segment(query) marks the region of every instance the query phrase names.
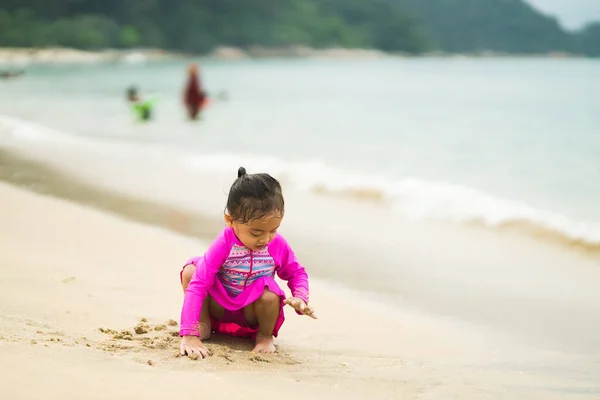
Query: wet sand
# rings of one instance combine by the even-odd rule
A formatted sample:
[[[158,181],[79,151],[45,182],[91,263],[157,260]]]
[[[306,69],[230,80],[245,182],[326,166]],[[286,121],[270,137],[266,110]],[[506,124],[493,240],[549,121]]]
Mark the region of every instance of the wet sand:
[[[223,225],[222,221],[211,219],[199,214],[193,214],[171,207],[98,188],[63,173],[51,167],[8,150],[0,148],[0,180],[40,194],[61,198],[122,216],[134,221],[159,226],[181,234],[203,238],[210,240],[219,232]]]
[[[596,376],[598,364],[584,355],[575,357],[552,351],[533,349],[494,330],[423,311],[398,302],[382,302],[378,296],[346,288],[318,279],[311,279],[312,300],[320,319],[315,321],[287,312],[287,320],[277,341],[279,355],[253,357],[248,341],[218,337],[209,343],[214,356],[200,362],[176,356],[178,341],[175,323],[179,318],[182,295],[178,282],[178,269],[189,256],[203,253],[207,243],[220,226],[220,221],[175,210],[169,207],[98,189],[4,150],[0,156],[0,178],[15,185],[0,184],[0,242],[0,370],[7,383],[0,386],[0,397],[29,399],[116,398],[143,396],[147,399],[194,395],[225,396],[237,398],[277,394],[286,398],[335,398],[530,399],[599,398],[600,388]],[[441,256],[452,259],[455,253],[429,254],[433,264]],[[327,262],[327,255],[314,250],[311,258]],[[296,242],[301,250],[311,247],[298,236]],[[417,296],[418,286],[406,292],[406,297]],[[83,204],[79,205],[57,198],[65,197]]]

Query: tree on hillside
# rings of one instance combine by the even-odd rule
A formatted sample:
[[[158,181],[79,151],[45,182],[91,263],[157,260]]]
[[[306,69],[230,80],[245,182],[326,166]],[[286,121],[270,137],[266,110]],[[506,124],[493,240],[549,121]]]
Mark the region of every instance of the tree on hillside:
[[[320,47],[334,46],[357,47],[372,47],[393,51],[422,52],[426,45],[423,34],[414,18],[394,0],[374,0],[368,3],[363,0],[185,0],[52,0],[2,0],[4,9],[0,17],[0,46],[37,46],[60,45],[84,48],[140,46],[156,47],[195,52],[205,52],[218,45],[227,45],[245,47],[256,45],[270,46],[305,45]]]
[[[581,31],[576,33],[576,40],[578,49],[583,53],[593,57],[600,57],[600,22],[594,22],[596,23],[591,23],[584,27]]]
[[[399,0],[405,5],[415,12],[430,33],[439,49],[450,52],[472,52],[491,51],[513,53],[539,53],[555,51],[570,51],[574,49],[572,37],[562,29],[556,19],[540,13],[523,0]]]

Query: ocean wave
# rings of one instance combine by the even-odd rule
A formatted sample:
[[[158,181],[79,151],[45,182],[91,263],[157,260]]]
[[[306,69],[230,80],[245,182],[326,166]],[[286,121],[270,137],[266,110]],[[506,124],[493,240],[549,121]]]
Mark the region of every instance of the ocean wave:
[[[174,155],[181,168],[203,173],[222,173],[234,177],[239,166],[244,165],[249,172],[268,171],[279,178],[286,187],[320,195],[342,196],[360,201],[375,202],[406,218],[418,220],[439,220],[462,224],[483,226],[488,228],[523,232],[536,237],[586,249],[600,250],[600,221],[578,221],[558,212],[540,209],[521,201],[496,198],[477,189],[446,182],[437,182],[415,177],[392,178],[387,176],[338,169],[320,160],[307,160],[297,161],[247,154],[191,154],[181,150]],[[94,139],[79,137],[16,118],[0,116],[0,138],[23,142],[48,142],[86,147],[96,152],[118,156],[129,156],[136,152],[139,157],[159,158],[165,154],[166,150],[157,146],[143,146],[127,142],[101,146]]]
[[[33,122],[10,116],[0,115],[0,139],[9,140],[17,142],[51,143],[80,145],[85,144],[92,144],[90,140],[82,137],[77,137],[68,133],[64,132]]]
[[[578,221],[558,212],[539,209],[524,202],[497,198],[474,188],[451,183],[426,180],[418,177],[406,177],[394,179],[380,175],[367,174],[339,170],[317,160],[297,162],[282,160],[270,157],[243,156],[228,154],[214,154],[189,157],[189,163],[192,167],[209,171],[222,170],[231,171],[232,176],[242,162],[249,171],[268,171],[278,177],[288,186],[301,190],[307,190],[317,194],[351,197],[358,200],[378,202],[404,217],[416,220],[433,220],[450,221],[454,223],[479,225],[491,228],[517,230],[540,237],[561,241],[566,244],[600,249],[600,222]]]
[[[419,178],[403,178],[379,189],[370,185],[362,188],[353,187],[342,191],[352,196],[382,199],[390,204],[394,211],[408,218],[417,220],[422,219],[449,221],[455,223],[484,226],[490,228],[524,232],[539,238],[547,239],[582,248],[600,250],[600,222],[577,221],[558,212],[539,209],[524,202],[495,198],[476,189],[448,183],[427,181]]]

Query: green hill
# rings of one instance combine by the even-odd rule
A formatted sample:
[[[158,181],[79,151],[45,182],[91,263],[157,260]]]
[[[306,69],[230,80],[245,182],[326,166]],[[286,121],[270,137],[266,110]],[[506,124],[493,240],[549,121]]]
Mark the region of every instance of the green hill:
[[[579,32],[571,33],[564,30],[555,18],[542,14],[522,0],[103,0],[0,0],[0,46],[27,47],[65,46],[84,49],[150,47],[201,53],[222,45],[246,48],[252,46],[279,47],[298,45],[318,47],[372,48],[395,52],[419,53],[434,50],[456,53],[473,53],[489,51],[517,54],[568,52],[600,56],[600,23],[591,24]]]
[[[254,45],[270,46],[305,45],[316,47],[342,46],[347,47],[366,47],[417,53],[426,49],[426,43],[415,19],[394,0],[217,0],[45,0],[4,0],[0,13],[0,46],[54,46],[59,45],[88,49],[92,48],[146,46],[203,53],[218,45],[246,47]]]
[[[404,5],[416,13],[437,49],[449,52],[468,53],[490,51],[521,54],[526,53],[544,53],[556,51],[576,51],[573,36],[563,30],[555,18],[540,13],[523,0],[398,0]]]

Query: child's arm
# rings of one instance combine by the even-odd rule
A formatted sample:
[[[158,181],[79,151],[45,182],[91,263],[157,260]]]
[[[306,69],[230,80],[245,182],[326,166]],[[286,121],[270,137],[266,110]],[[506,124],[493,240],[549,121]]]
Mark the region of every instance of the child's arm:
[[[197,265],[193,276],[187,288],[182,309],[181,318],[180,336],[200,336],[198,325],[203,302],[212,286],[217,273],[229,254],[230,246],[225,229],[211,245],[205,254],[202,262]]]
[[[300,314],[308,315],[314,317],[314,312],[311,307],[308,307],[309,297],[309,288],[308,275],[305,269],[298,261],[293,251],[285,239],[281,235],[277,234],[275,238],[268,246],[274,250],[273,255],[278,266],[277,270],[277,275],[282,279],[287,281],[287,284],[291,291],[293,298],[286,300],[286,304],[291,305]]]

